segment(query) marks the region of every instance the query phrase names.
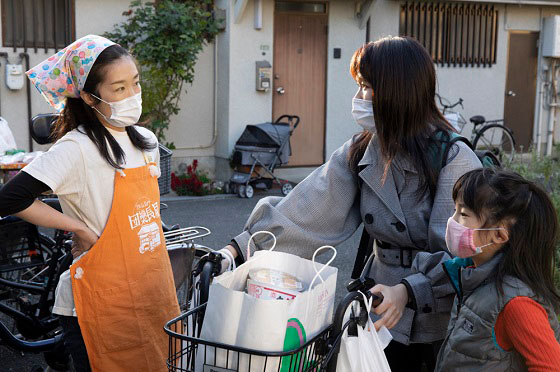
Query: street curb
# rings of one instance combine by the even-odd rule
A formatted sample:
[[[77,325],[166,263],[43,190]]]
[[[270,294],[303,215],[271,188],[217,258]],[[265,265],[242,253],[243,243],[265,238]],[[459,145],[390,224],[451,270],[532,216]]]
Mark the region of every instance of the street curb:
[[[196,196],[177,196],[161,197],[161,201],[163,202],[186,201],[190,201],[195,200],[199,201],[210,200],[222,200],[234,198],[236,198],[239,196],[232,194],[216,194],[218,195]]]
[[[222,200],[238,198],[240,197],[236,194],[215,194],[217,195],[197,196],[175,196],[161,197],[161,202],[189,201],[205,201]],[[279,190],[273,189],[274,190],[260,191],[254,196],[282,196]]]

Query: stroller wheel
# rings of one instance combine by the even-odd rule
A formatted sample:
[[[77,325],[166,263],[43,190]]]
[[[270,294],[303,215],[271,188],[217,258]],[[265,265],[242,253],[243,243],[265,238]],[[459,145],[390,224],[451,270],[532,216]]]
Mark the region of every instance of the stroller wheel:
[[[291,191],[292,191],[293,187],[289,182],[287,182],[282,186],[282,190],[281,191],[284,196],[288,195]]]
[[[245,188],[245,197],[249,199],[253,197],[254,195],[254,189],[251,185],[247,185]]]
[[[244,198],[245,198],[245,187],[246,189],[245,185],[239,185],[238,188],[238,193],[239,197]]]

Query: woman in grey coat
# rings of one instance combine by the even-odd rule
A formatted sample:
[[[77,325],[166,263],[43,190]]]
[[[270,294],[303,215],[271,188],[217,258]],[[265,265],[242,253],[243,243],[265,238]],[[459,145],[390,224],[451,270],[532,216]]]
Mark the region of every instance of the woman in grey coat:
[[[278,239],[277,249],[310,258],[315,249],[323,245],[338,245],[353,235],[362,223],[370,236],[377,240],[375,256],[368,275],[378,283],[371,291],[383,294],[385,300],[375,309],[376,327],[384,325],[391,329],[394,340],[385,351],[393,371],[420,371],[422,363],[433,370],[439,346],[445,336],[454,293],[442,270],[441,263],[450,258],[446,250],[445,235],[447,219],[453,215],[454,205],[451,195],[454,182],[466,172],[482,165],[468,146],[460,142],[453,145],[445,162],[441,158],[443,143],[449,140],[449,133],[453,130],[438,110],[434,100],[436,83],[435,70],[430,56],[420,43],[408,38],[389,37],[368,44],[356,50],[351,63],[351,74],[360,87],[353,101],[353,117],[365,129],[333,153],[328,162],[314,171],[285,198],[269,197],[260,200],[246,223],[245,231],[233,239],[227,249],[243,261],[250,234],[263,229],[274,233]],[[267,247],[265,238],[252,245],[251,250]]]

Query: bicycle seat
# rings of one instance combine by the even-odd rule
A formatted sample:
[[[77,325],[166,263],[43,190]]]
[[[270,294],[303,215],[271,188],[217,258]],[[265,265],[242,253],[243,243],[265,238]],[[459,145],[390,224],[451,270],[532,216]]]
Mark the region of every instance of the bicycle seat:
[[[470,120],[474,125],[478,125],[484,123],[486,121],[485,117],[480,115],[477,115],[472,117],[471,116]]]
[[[37,143],[42,145],[52,143],[51,134],[51,129],[53,122],[57,120],[60,115],[58,114],[39,114],[32,118],[31,135],[32,137]]]

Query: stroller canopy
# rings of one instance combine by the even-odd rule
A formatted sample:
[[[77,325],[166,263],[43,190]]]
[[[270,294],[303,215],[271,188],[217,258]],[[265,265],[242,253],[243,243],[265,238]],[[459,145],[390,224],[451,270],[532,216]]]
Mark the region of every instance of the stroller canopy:
[[[283,123],[261,123],[263,124],[251,125],[247,125],[244,131],[236,143],[236,146],[251,147],[261,147],[280,148],[283,144],[289,140],[290,134],[290,126]]]

